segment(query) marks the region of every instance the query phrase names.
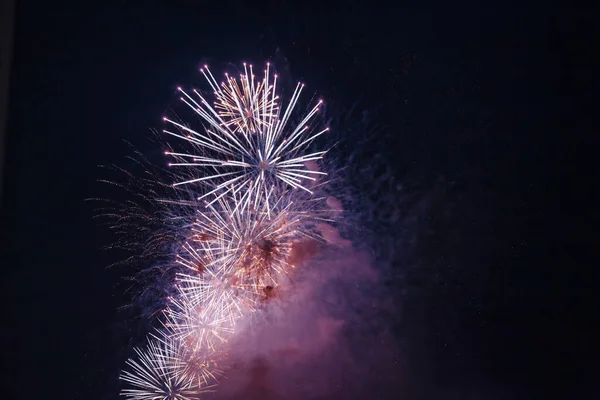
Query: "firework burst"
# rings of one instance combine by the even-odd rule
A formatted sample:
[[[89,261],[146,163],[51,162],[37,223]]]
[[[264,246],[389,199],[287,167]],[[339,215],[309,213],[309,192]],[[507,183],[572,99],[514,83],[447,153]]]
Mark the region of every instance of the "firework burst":
[[[186,285],[178,285],[179,296],[171,299],[171,304],[164,312],[165,320],[162,325],[166,328],[162,333],[167,337],[184,343],[186,347],[194,352],[208,350],[214,352],[218,345],[225,342],[233,331],[233,326],[237,315],[235,311],[235,303],[221,298],[213,298],[208,301],[199,302],[200,297],[191,290],[187,290]],[[209,290],[216,291],[215,288],[201,288],[194,290]]]
[[[196,382],[183,373],[185,368],[185,363],[176,341],[167,338],[161,339],[155,338],[149,340],[146,349],[135,349],[138,360],[130,359],[126,362],[132,371],[122,371],[121,379],[133,385],[136,389],[125,389],[120,393],[131,400],[154,400],[158,399],[173,400],[187,400],[194,399],[197,394],[207,390],[196,385]]]
[[[324,241],[318,229],[319,223],[331,222],[331,212],[321,206],[326,203],[325,197],[313,197],[305,196],[300,193],[295,198],[285,194],[276,197],[271,190],[264,198],[258,196],[252,201],[237,196],[225,197],[206,207],[205,211],[198,213],[198,217],[191,229],[193,236],[188,247],[188,254],[193,256],[193,262],[182,262],[193,271],[207,274],[230,283],[230,287],[237,290],[240,296],[252,302],[256,299],[265,296],[265,288],[278,286],[280,280],[285,278],[294,265],[289,258],[292,248],[296,243],[307,240]]]
[[[244,64],[244,72],[238,80],[227,75],[225,81],[219,85],[210,71],[206,66],[201,70],[214,93],[215,99],[212,105],[198,90],[193,90],[191,94],[178,87],[182,95],[181,100],[199,116],[204,123],[203,130],[196,130],[166,117],[163,119],[175,129],[163,131],[188,143],[189,152],[166,152],[176,160],[170,166],[191,167],[200,172],[197,177],[175,183],[176,186],[197,183],[209,183],[210,189],[197,198],[211,204],[227,193],[243,191],[248,197],[267,196],[273,185],[282,190],[289,188],[301,189],[311,193],[306,182],[315,181],[317,176],[326,174],[306,168],[306,162],[321,159],[327,151],[319,151],[307,154],[303,153],[317,137],[328,131],[328,127],[314,133],[308,124],[319,110],[320,102],[309,111],[301,121],[291,127],[290,121],[304,85],[299,82],[283,114],[277,91],[277,75],[271,76],[269,63],[264,72],[264,77],[260,82],[256,79],[252,67]]]

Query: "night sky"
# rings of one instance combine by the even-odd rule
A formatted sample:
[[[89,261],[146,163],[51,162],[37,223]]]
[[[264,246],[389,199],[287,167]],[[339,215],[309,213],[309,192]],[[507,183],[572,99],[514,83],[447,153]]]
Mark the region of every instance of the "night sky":
[[[98,164],[121,163],[132,152],[125,139],[153,158],[162,152],[143,141],[152,128],[161,128],[160,118],[174,104],[176,86],[199,83],[198,65],[272,61],[326,99],[331,119],[351,121],[353,137],[370,135],[370,148],[353,148],[350,138],[343,148],[381,184],[370,184],[357,174],[353,183],[365,210],[355,212],[373,231],[372,240],[388,254],[386,263],[374,263],[381,279],[367,289],[355,284],[364,299],[377,299],[365,318],[377,319],[389,342],[371,350],[390,354],[378,364],[376,357],[366,357],[364,372],[323,384],[335,388],[316,398],[433,399],[542,399],[554,394],[586,399],[599,372],[592,327],[598,313],[590,276],[581,271],[585,257],[571,246],[595,220],[581,211],[591,198],[573,204],[563,193],[583,190],[573,176],[598,170],[589,155],[598,139],[572,139],[589,128],[588,106],[576,108],[574,91],[593,75],[571,37],[587,16],[584,12],[575,20],[561,12],[497,2],[484,6],[470,3],[410,8],[358,5],[349,2],[309,4],[181,1],[106,1],[94,8],[86,2],[19,0],[17,6],[2,210],[2,365],[2,399],[116,399],[121,386],[117,376],[144,324],[125,306],[132,301],[125,278],[132,274],[126,267],[105,268],[119,256],[102,249],[115,238],[94,220],[94,205],[84,199],[111,196],[96,180],[104,178]],[[584,167],[575,167],[576,145],[587,147]],[[355,336],[368,339],[368,332],[359,323],[346,339],[352,345]],[[352,394],[344,392],[345,380],[366,382]],[[255,396],[250,387],[240,398],[271,398]],[[378,310],[384,296],[392,306]],[[584,243],[595,243],[598,235],[584,238]],[[584,185],[597,181],[590,176]]]

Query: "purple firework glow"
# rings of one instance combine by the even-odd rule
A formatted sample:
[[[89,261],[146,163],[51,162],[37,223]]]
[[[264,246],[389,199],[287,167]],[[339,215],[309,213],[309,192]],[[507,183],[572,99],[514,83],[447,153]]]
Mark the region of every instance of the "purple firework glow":
[[[296,124],[295,109],[304,85],[298,84],[287,104],[281,106],[276,75],[272,75],[268,63],[261,81],[255,76],[252,67],[246,64],[238,79],[227,76],[219,85],[208,68],[201,69],[215,95],[211,103],[199,90],[187,92],[179,88],[181,100],[202,122],[197,129],[174,118],[164,118],[168,126],[164,133],[175,140],[165,153],[175,160],[170,162],[173,198],[143,197],[168,209],[169,221],[179,233],[176,254],[169,267],[176,273],[160,317],[160,329],[150,335],[146,347],[136,349],[136,358],[130,359],[120,378],[129,385],[121,394],[135,400],[162,398],[186,400],[214,391],[225,376],[228,381],[214,397],[231,398],[258,392],[262,398],[281,396],[301,370],[312,369],[311,364],[335,356],[331,352],[342,340],[346,322],[315,307],[316,299],[337,292],[331,287],[344,281],[342,271],[352,271],[351,278],[372,281],[377,279],[368,256],[353,248],[350,241],[342,238],[337,228],[344,215],[342,202],[327,192],[330,176],[318,167],[326,151],[312,150],[314,140],[329,130],[311,126],[321,104],[320,100]],[[330,383],[314,382],[310,385],[298,384],[293,393],[299,396],[323,392]],[[242,376],[249,373],[253,377],[248,387]],[[278,364],[277,374],[267,373],[273,364]],[[342,382],[343,372],[338,371],[338,380]]]

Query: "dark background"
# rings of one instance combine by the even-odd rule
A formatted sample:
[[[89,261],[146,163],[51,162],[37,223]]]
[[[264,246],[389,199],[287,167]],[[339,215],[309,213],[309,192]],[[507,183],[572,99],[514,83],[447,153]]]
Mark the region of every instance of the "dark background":
[[[258,64],[279,52],[287,58],[291,73],[343,109],[358,101],[387,133],[381,154],[393,178],[400,182],[409,177],[418,195],[428,199],[411,236],[416,238],[409,264],[395,263],[386,282],[403,317],[391,322],[406,364],[389,372],[405,382],[402,393],[373,393],[373,398],[426,399],[495,399],[567,397],[590,398],[600,393],[592,383],[598,374],[594,325],[598,321],[593,276],[585,267],[590,259],[574,245],[597,243],[597,235],[587,234],[597,220],[597,211],[583,212],[595,202],[586,192],[596,184],[594,154],[598,139],[590,134],[594,99],[583,94],[593,76],[592,55],[583,45],[593,34],[587,27],[592,13],[495,2],[484,6],[469,2],[408,7],[328,2],[312,4],[280,2],[250,4],[194,1],[105,1],[93,7],[85,2],[20,0],[16,2],[14,41],[2,199],[2,399],[114,399],[119,387],[117,375],[129,353],[129,339],[136,327],[117,311],[129,300],[121,283],[128,270],[104,268],[116,259],[100,250],[112,237],[92,220],[93,208],[83,200],[101,195],[95,181],[101,177],[96,165],[120,161],[129,151],[120,140],[138,141],[160,122],[178,84],[198,81],[196,66],[203,61],[227,62],[252,61]]]

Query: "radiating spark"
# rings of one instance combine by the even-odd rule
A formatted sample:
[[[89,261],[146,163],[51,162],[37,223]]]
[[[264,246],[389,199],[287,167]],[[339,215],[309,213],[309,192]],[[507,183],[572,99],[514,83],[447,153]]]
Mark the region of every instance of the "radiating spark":
[[[136,348],[137,360],[129,359],[126,363],[132,370],[122,372],[120,378],[134,387],[122,390],[121,394],[129,399],[138,400],[190,400],[203,390],[182,373],[185,364],[180,356],[176,342],[168,339],[160,340],[155,339],[149,341],[145,349]]]
[[[316,221],[331,221],[315,205],[326,202],[324,198],[307,199],[297,204],[286,195],[276,197],[271,189],[264,197],[249,191],[221,198],[198,214],[198,218],[191,229],[196,239],[187,244],[186,249],[192,260],[180,261],[192,271],[201,273],[221,282],[229,282],[239,299],[252,307],[257,298],[265,297],[265,287],[276,287],[293,267],[287,260],[294,242],[309,239],[322,240],[314,227]],[[303,200],[301,195],[298,199]]]
[[[319,151],[308,154],[303,153],[315,139],[326,132],[328,128],[315,132],[307,125],[318,112],[321,101],[309,111],[299,123],[292,125],[290,120],[304,86],[299,82],[282,116],[277,93],[277,75],[272,76],[268,63],[262,80],[257,80],[251,66],[244,65],[244,73],[237,79],[226,75],[226,80],[219,85],[206,65],[201,71],[214,92],[215,100],[213,105],[195,89],[191,95],[179,87],[182,94],[181,100],[195,112],[207,125],[201,130],[196,130],[168,118],[163,119],[176,129],[163,132],[188,142],[191,152],[166,152],[176,160],[170,166],[182,166],[195,168],[199,171],[196,177],[177,182],[175,186],[196,183],[208,183],[212,189],[198,197],[206,200],[210,205],[227,193],[240,191],[255,192],[265,196],[271,187],[301,189],[312,194],[309,184],[325,173],[307,168],[304,163],[321,159],[327,151]]]
[[[184,289],[184,286],[178,286],[179,295],[171,300],[170,305],[164,313],[166,320],[163,324],[166,329],[164,332],[166,336],[182,343],[186,350],[193,352],[206,351],[214,352],[219,345],[227,341],[232,332],[235,319],[235,306],[221,298],[213,297],[208,301],[198,302],[194,292]],[[203,290],[213,290],[205,288]]]

